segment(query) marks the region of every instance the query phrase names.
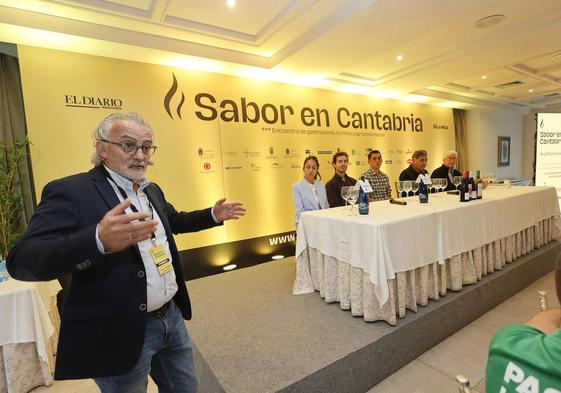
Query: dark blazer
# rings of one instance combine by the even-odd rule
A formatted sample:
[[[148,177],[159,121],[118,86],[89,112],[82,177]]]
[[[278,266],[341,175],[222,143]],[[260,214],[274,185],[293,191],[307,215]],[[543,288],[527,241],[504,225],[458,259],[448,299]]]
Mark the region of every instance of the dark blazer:
[[[55,379],[71,379],[92,378],[126,373],[137,363],[143,345],[146,320],[147,289],[145,269],[137,246],[119,252],[103,255],[98,251],[95,236],[96,226],[107,212],[119,203],[118,197],[98,166],[87,172],[54,181],[45,186],[40,203],[23,236],[10,252],[7,259],[8,272],[16,279],[28,281],[42,281],[55,279],[70,273],[68,293],[62,309],[61,322],[55,373]],[[178,287],[174,300],[185,319],[191,319],[191,306],[181,267],[180,258],[172,233],[192,232],[216,226],[209,209],[190,212],[177,212],[173,206],[167,202],[161,189],[154,182],[145,188],[145,192],[161,219],[168,240]]]
[[[429,173],[425,170],[421,171],[423,172],[417,172],[410,164],[408,167],[401,172],[399,177],[399,181],[416,181],[420,173],[424,174]],[[403,192],[400,196],[401,197],[405,197],[413,195],[418,195],[418,191],[414,193],[412,192],[407,193]]]
[[[408,167],[403,170],[400,174],[399,179],[399,181],[416,181],[420,173],[426,173],[426,171],[418,172],[410,165]]]
[[[345,206],[345,201],[341,195],[341,190],[343,186],[353,186],[356,184],[357,180],[345,174],[346,180],[344,183],[342,179],[336,172],[333,177],[325,184],[326,194],[329,205],[329,207],[336,207]]]
[[[432,172],[431,177],[432,178],[446,178],[448,181],[447,185],[444,191],[453,190],[457,188],[454,185],[448,177],[449,170],[443,163],[443,165],[437,168]],[[461,174],[457,169],[453,169],[453,173],[452,176],[461,176]]]

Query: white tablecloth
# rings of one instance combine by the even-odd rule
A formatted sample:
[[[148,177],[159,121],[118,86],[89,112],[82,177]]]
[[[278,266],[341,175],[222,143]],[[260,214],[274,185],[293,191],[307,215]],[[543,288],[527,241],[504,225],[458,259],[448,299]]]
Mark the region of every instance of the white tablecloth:
[[[6,381],[5,375],[12,373],[16,362],[19,368],[33,366],[29,364],[21,364],[21,351],[26,350],[31,351],[31,355],[38,356],[41,367],[42,380],[47,384],[52,381],[52,344],[51,340],[59,326],[53,326],[53,321],[59,320],[56,314],[56,295],[61,288],[59,281],[41,282],[24,282],[11,279],[0,284],[0,330],[0,348],[2,352],[4,375],[0,375],[0,388]],[[25,376],[25,371],[16,369],[18,375]],[[4,386],[10,392],[10,381]],[[25,344],[20,347],[19,344]]]
[[[316,249],[322,254],[350,264],[366,273],[374,287],[374,293],[380,305],[386,304],[389,296],[388,280],[396,278],[396,273],[409,271],[437,262],[443,265],[447,259],[512,235],[545,220],[560,214],[555,187],[514,187],[490,186],[484,193],[484,199],[465,203],[459,202],[459,196],[444,193],[430,194],[429,204],[420,204],[417,197],[403,198],[409,203],[405,206],[393,205],[385,201],[371,203],[369,216],[349,215],[348,207],[320,210],[302,213],[297,230],[296,259],[308,248]],[[312,293],[314,288],[311,281],[297,271],[293,294]],[[297,269],[303,268],[297,263]]]

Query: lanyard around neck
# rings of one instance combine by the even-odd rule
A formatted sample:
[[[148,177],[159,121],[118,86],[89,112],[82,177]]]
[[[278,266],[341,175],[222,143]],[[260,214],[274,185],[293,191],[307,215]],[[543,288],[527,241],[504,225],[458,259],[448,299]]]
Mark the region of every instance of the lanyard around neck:
[[[123,198],[125,201],[128,197],[125,190],[116,183],[112,178],[110,174],[104,166],[100,166],[104,174],[110,183],[112,183],[117,189]],[[139,211],[135,205],[131,202],[130,209],[135,213],[139,212]],[[147,199],[148,205],[151,212],[153,212],[153,209],[150,202],[147,197]],[[156,239],[155,238],[155,233],[152,233],[152,240]],[[139,221],[144,221],[144,219],[143,219]],[[138,192],[137,195],[138,197]]]

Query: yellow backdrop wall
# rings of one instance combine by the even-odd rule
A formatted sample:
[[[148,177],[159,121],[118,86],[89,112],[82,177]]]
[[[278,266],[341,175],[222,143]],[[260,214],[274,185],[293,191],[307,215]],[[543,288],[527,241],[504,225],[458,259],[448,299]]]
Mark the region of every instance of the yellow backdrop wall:
[[[167,198],[177,209],[190,210],[207,207],[221,197],[243,201],[248,210],[245,219],[200,233],[177,236],[179,250],[200,247],[286,232],[294,229],[291,185],[302,177],[302,161],[310,153],[319,156],[324,183],[332,177],[333,171],[329,163],[333,153],[339,149],[350,153],[349,174],[356,178],[368,168],[366,157],[369,148],[381,149],[385,162],[381,169],[388,174],[393,185],[414,149],[426,149],[429,153],[429,170],[439,166],[442,152],[454,148],[453,115],[449,108],[397,101],[202,72],[196,72],[154,65],[32,47],[20,46],[19,53],[28,130],[32,142],[31,153],[34,180],[38,198],[43,187],[48,181],[89,169],[93,143],[91,132],[103,117],[113,112],[139,112],[154,127],[158,150],[153,158],[155,163],[148,171],[148,177],[162,186]]]

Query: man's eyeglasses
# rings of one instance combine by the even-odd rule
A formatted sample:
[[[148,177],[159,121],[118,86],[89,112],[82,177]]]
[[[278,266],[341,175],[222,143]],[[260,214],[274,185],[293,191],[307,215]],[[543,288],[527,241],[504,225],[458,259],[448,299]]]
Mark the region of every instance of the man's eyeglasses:
[[[97,139],[101,142],[112,144],[120,147],[122,151],[126,154],[136,154],[137,149],[141,149],[144,155],[150,156],[154,154],[157,148],[156,146],[149,144],[151,143],[146,143],[141,145],[137,145],[136,142],[125,141],[121,142],[115,142],[105,139]]]

